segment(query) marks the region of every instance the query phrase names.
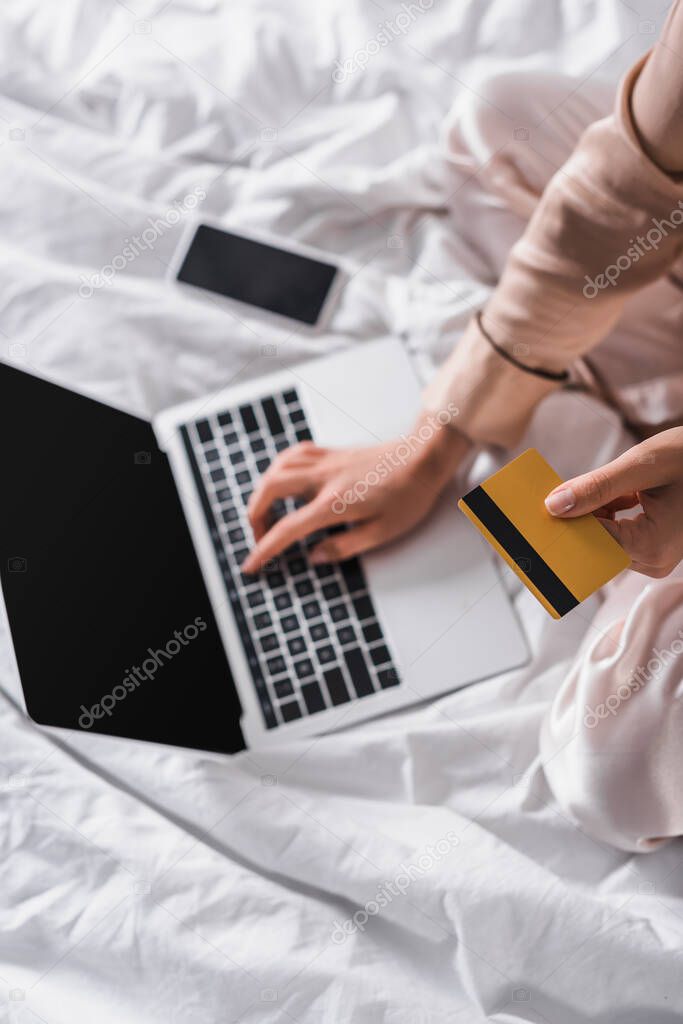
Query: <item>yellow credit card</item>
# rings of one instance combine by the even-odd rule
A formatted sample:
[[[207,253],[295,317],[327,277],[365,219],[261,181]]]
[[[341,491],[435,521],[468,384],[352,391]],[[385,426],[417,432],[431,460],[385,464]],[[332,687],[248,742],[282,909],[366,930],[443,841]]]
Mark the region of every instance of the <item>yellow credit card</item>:
[[[630,559],[624,550],[592,514],[570,519],[556,519],[545,509],[544,498],[563,481],[536,449],[529,449],[464,496],[458,503],[459,507],[551,615],[557,620],[630,565]]]

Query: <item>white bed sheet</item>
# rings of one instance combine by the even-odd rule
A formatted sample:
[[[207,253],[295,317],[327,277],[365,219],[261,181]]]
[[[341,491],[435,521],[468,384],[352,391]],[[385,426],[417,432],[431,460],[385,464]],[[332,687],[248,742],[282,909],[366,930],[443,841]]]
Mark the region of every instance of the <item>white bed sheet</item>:
[[[615,852],[582,834],[555,805],[538,762],[538,726],[596,608],[592,599],[558,625],[523,590],[515,596],[535,653],[529,667],[446,697],[432,706],[326,738],[230,759],[87,735],[48,735],[29,722],[15,704],[17,678],[4,625],[1,645],[0,868],[0,1002],[7,1020],[26,1022],[278,1021],[413,1024],[512,1022],[666,1024],[681,1019],[682,853],[679,842],[645,858]],[[452,216],[475,217],[438,151],[439,128],[452,103],[473,94],[479,75],[513,67],[560,69],[584,79],[597,74],[611,81],[652,41],[648,21],[661,22],[661,6],[648,0],[547,0],[435,0],[373,54],[382,25],[410,7],[371,0],[173,0],[146,4],[140,0],[11,0],[0,15],[0,323],[3,356],[145,415],[229,381],[388,332],[402,336],[426,375],[488,290],[485,261],[457,239]],[[84,284],[142,230],[198,187],[207,193],[200,207],[209,215],[281,233],[351,257],[358,267],[324,343],[228,314],[208,301],[169,293],[163,278],[180,228],[174,225],[89,299]],[[533,426],[565,474],[612,456],[625,442],[613,417],[590,403],[562,396],[549,401]],[[368,65],[335,82],[336,59]],[[574,424],[571,451],[566,446],[566,422]]]

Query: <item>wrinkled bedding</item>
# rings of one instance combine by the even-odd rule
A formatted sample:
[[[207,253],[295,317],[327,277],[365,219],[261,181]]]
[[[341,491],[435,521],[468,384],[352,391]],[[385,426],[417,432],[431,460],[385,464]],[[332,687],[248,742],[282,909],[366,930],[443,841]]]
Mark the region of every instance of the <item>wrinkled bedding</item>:
[[[23,1023],[276,1021],[386,1024],[627,1022],[665,1024],[681,1019],[682,847],[677,841],[646,857],[623,854],[585,835],[552,799],[539,754],[539,726],[603,599],[596,596],[557,624],[508,579],[534,655],[526,667],[358,729],[231,759],[96,736],[42,731],[24,716],[6,625],[0,640],[0,997],[4,1019]],[[420,5],[302,0],[116,0],[8,0],[0,14],[0,343],[3,357],[146,416],[177,401],[331,350],[390,333],[403,339],[425,380],[493,284],[489,232],[478,248],[471,239],[493,211],[445,161],[439,141],[448,111],[477,93],[479,77],[513,67],[564,71],[579,83],[597,75],[609,85],[651,42],[659,5],[641,0],[637,9],[620,1],[438,0]],[[313,339],[170,288],[165,278],[183,225],[171,213],[203,193],[193,212],[299,239],[352,260],[353,272],[325,339]],[[565,475],[609,459],[628,443],[614,414],[589,399],[560,395],[545,402],[524,444],[540,439]],[[131,260],[125,253],[135,236],[149,240]]]

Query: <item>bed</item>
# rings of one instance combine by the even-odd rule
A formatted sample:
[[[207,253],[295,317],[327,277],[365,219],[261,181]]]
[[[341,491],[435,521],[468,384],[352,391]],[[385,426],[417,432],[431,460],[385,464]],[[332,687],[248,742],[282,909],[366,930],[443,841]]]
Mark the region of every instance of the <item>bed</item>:
[[[39,728],[23,715],[6,624],[0,639],[0,836],[0,997],[7,1020],[19,1022],[310,1022],[369,1024],[573,1023],[672,1024],[682,1013],[683,848],[677,841],[646,857],[621,853],[591,839],[556,805],[537,750],[540,723],[601,602],[596,596],[558,625],[507,577],[533,656],[527,667],[446,696],[433,704],[331,736],[233,758]],[[402,339],[426,380],[493,283],[481,254],[459,241],[452,214],[473,216],[442,154],[441,128],[451,108],[477,92],[481,77],[508,68],[561,69],[581,83],[596,75],[613,87],[624,69],[649,46],[663,6],[647,0],[422,0],[412,4],[370,0],[61,0],[11,0],[3,6],[0,73],[0,340],[5,358],[144,415],[226,383],[389,333]],[[324,340],[261,324],[169,289],[165,277],[181,227],[169,213],[204,192],[197,212],[284,235],[353,259],[356,268]],[[590,400],[556,396],[537,415],[526,443],[540,436],[563,474],[609,458],[627,443],[616,417]],[[148,239],[133,259],[119,258],[135,236]],[[572,422],[572,451],[561,440],[566,420]]]

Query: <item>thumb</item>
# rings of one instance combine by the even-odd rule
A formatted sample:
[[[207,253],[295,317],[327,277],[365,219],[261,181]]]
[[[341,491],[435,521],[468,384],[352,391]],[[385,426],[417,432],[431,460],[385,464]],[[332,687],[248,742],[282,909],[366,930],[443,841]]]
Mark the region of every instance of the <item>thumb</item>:
[[[569,480],[557,486],[545,499],[546,508],[553,516],[571,518],[593,512],[626,495],[630,495],[651,485],[649,479],[650,473],[649,468],[641,459],[633,456],[633,449],[606,465],[595,470]]]

